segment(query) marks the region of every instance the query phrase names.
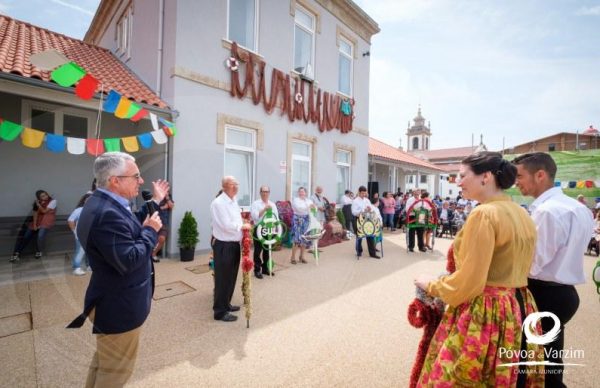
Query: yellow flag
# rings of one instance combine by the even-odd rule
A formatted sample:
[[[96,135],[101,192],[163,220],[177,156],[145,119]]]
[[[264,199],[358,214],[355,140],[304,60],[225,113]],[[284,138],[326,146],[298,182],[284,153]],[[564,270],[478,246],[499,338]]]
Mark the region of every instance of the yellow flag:
[[[137,138],[137,136],[133,136],[129,137],[126,137],[121,139],[124,147],[127,152],[135,152],[139,151],[139,146]]]
[[[29,128],[24,128],[22,135],[22,144],[27,147],[32,148],[39,148],[42,144],[45,136],[45,132]]]
[[[131,101],[126,98],[122,96],[117,107],[115,111],[115,116],[122,119],[126,117],[129,109],[132,103]]]

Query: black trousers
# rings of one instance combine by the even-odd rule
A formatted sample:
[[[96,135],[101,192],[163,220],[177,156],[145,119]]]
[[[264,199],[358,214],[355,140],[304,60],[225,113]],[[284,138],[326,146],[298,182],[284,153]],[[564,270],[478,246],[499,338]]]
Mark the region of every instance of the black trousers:
[[[534,279],[528,279],[528,287],[534,298],[539,312],[547,311],[554,313],[560,321],[560,331],[555,341],[545,345],[545,360],[556,363],[564,363],[559,353],[564,347],[564,333],[565,329],[564,325],[574,316],[579,306],[580,300],[577,292],[574,286],[542,281]],[[553,370],[553,372],[545,374],[545,387],[551,388],[558,387],[567,387],[562,383],[564,366],[546,366],[545,370]],[[550,318],[542,318],[541,322],[543,332],[546,333],[554,328],[554,321]]]
[[[259,241],[254,240],[253,245],[254,243],[254,251],[253,255],[254,263],[254,272],[268,272],[268,265],[267,265],[269,257],[268,250],[263,248]],[[255,230],[255,238],[256,236],[256,228]],[[261,251],[262,253],[262,261],[261,258]]]
[[[409,228],[409,244],[408,248],[411,250],[414,250],[415,244],[415,232],[417,236],[418,246],[418,247],[421,251],[425,249],[424,238],[424,228],[418,228]]]
[[[377,255],[375,244],[375,240],[374,237],[366,237],[368,251],[370,256],[373,257]],[[362,247],[362,238],[357,237],[356,244],[356,251],[358,255],[362,255],[363,250]],[[352,225],[354,229],[356,234],[358,230],[357,225],[357,217],[353,216],[352,221]]]
[[[356,234],[356,229],[353,229],[353,220],[354,218],[351,211],[351,204],[347,204],[342,207],[342,212],[344,216],[345,221],[345,225],[344,226],[346,230],[351,231]]]
[[[229,312],[232,297],[234,292],[240,263],[241,253],[240,242],[228,242],[215,239],[213,247],[214,265],[214,278],[215,282],[213,311],[215,319],[219,319]]]

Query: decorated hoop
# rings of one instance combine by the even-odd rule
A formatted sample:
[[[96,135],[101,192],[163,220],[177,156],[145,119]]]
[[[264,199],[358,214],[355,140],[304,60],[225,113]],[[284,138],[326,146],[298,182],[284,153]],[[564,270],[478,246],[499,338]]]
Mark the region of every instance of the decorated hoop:
[[[239,63],[237,59],[233,57],[229,57],[225,62],[226,66],[232,71],[237,71],[239,67]]]
[[[374,212],[364,212],[360,213],[357,219],[357,237],[361,238],[364,237],[375,237],[379,235],[381,231],[381,222]]]
[[[302,104],[303,100],[303,97],[301,93],[296,93],[295,96],[295,100],[298,104]]]
[[[254,227],[253,234],[253,238],[261,244],[263,248],[268,250],[272,248],[274,244],[281,242],[283,234],[285,233],[285,224],[276,217],[271,209],[267,209],[262,219]]]

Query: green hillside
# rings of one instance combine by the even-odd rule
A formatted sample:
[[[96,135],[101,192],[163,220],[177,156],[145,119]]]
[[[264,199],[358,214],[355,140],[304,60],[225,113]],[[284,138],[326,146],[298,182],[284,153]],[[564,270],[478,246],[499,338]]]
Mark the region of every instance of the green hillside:
[[[561,182],[570,181],[589,180],[596,181],[600,180],[600,150],[586,150],[578,152],[570,151],[566,151],[548,152],[555,161],[557,165],[557,175],[556,179]],[[580,194],[584,195],[589,206],[594,205],[596,197],[600,197],[600,188],[597,187],[589,189],[562,189],[566,194],[572,197],[576,197]],[[518,188],[512,188],[506,191],[517,203],[531,203],[533,199],[520,196]],[[505,155],[506,160],[511,160],[519,155]]]

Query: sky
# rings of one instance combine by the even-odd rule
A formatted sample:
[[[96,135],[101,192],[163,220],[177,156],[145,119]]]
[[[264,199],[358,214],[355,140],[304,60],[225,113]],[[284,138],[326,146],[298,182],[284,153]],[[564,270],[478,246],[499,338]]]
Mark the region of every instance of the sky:
[[[600,0],[354,0],[357,4],[379,24],[381,32],[373,37],[371,50],[369,131],[372,136],[394,146],[401,144],[406,149],[406,128],[416,115],[420,103],[423,115],[432,125],[431,149],[470,146],[473,134],[477,145],[481,134],[488,148],[498,150],[564,131],[583,131],[591,125],[600,128]],[[83,38],[100,0],[0,0],[0,13],[77,38]]]
[[[593,124],[595,128],[600,127],[600,1],[540,0],[467,1],[463,0],[354,0],[379,25],[381,32],[373,37],[371,51],[369,128],[371,136],[396,146],[401,142],[406,149],[406,129],[421,103],[422,114],[431,124],[431,149],[470,146],[473,133],[477,145],[481,134],[489,149],[500,150],[504,144],[509,147],[564,131],[583,131]]]

